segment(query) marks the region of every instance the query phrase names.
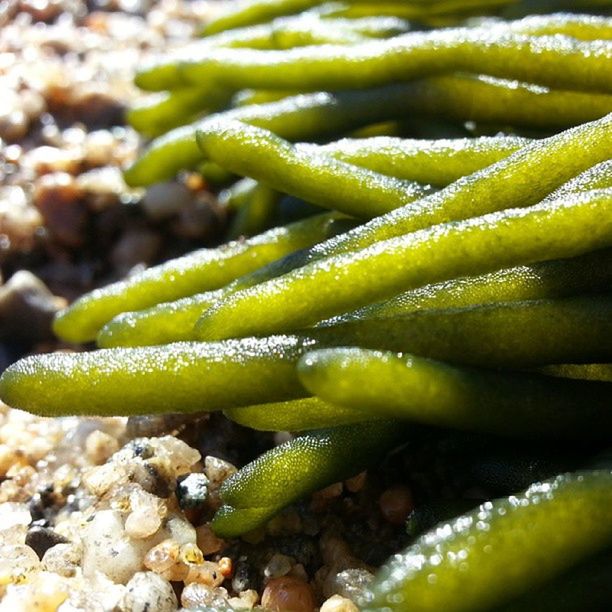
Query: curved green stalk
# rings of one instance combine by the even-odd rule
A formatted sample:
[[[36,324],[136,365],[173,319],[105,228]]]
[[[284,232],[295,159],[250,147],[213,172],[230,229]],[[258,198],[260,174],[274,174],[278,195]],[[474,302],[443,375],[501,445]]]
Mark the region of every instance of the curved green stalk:
[[[311,245],[328,237],[347,225],[336,214],[326,214],[300,221],[285,227],[275,228],[250,239],[238,241],[213,249],[202,249],[151,268],[140,274],[98,289],[80,298],[69,307],[59,313],[53,324],[55,333],[63,339],[74,342],[91,341],[103,325],[118,314],[128,311],[137,310],[196,293],[221,287],[240,275],[253,270],[288,253]]]
[[[196,131],[206,126],[206,122],[220,118],[238,120],[267,129],[281,137],[291,141],[308,140],[332,136],[374,122],[410,116],[416,113],[463,121],[468,120],[494,122],[543,128],[563,128],[599,118],[612,111],[612,96],[568,91],[551,91],[544,88],[490,79],[465,76],[445,76],[425,79],[411,83],[361,91],[299,95],[268,103],[237,108],[171,131],[155,140],[136,162],[124,172],[126,183],[134,186],[147,185],[173,177],[180,170],[197,166],[203,159],[195,139]],[[479,99],[482,103],[474,107],[473,99]]]
[[[250,338],[213,343],[183,343],[139,348],[107,349],[86,353],[62,353],[27,357],[9,367],[0,378],[0,398],[9,405],[44,415],[91,414],[143,414],[213,410],[295,399],[309,395],[298,380],[294,365],[304,353],[317,348],[350,346],[412,353],[459,364],[493,367],[524,368],[555,363],[594,363],[612,361],[612,304],[610,298],[595,297],[506,303],[462,309],[423,311],[404,316],[350,322],[324,328],[306,330],[299,335]]]
[[[196,133],[198,144],[206,158],[235,173],[248,176],[261,181],[273,188],[321,206],[341,211],[352,216],[371,218],[403,206],[429,193],[430,189],[417,183],[390,177],[340,161],[307,148],[298,148],[267,130],[247,125],[238,121],[220,121],[216,123],[210,122]]]
[[[528,139],[511,136],[424,140],[408,139],[384,136],[361,139],[344,139],[321,146],[299,143],[296,148],[315,151],[320,154],[327,154],[342,161],[360,166],[388,176],[441,186],[445,186],[467,175],[500,161],[529,143]]]
[[[215,339],[281,332],[300,328],[412,288],[439,281],[536,261],[576,256],[600,248],[612,246],[612,190],[596,190],[565,199],[544,203],[524,209],[512,209],[463,221],[438,225],[421,231],[380,242],[362,250],[316,261],[279,277],[229,295],[206,312],[198,322],[196,331],[201,339]]]
[[[365,318],[394,316],[427,309],[453,308],[507,301],[541,299],[601,292],[607,291],[612,284],[612,249],[605,249],[574,258],[539,262],[533,264],[501,269],[484,275],[463,277],[421,287],[401,294],[383,302],[378,302],[349,313],[332,318],[328,323],[335,323]]]
[[[379,417],[406,420],[423,424],[506,436],[530,438],[607,439],[612,433],[612,384],[603,382],[569,380],[538,375],[470,369],[412,356],[353,348],[321,350],[306,354],[297,365],[300,379],[308,390],[325,401]]]
[[[268,431],[301,431],[329,427],[335,427],[367,421],[378,420],[376,416],[361,414],[353,409],[331,404],[315,397],[311,397],[282,402],[262,404],[231,409],[227,409],[223,412],[229,419],[239,424],[254,429]]]
[[[531,486],[523,493],[484,504],[475,510],[446,523],[442,523],[421,537],[405,551],[392,557],[376,576],[369,601],[362,606],[365,612],[412,610],[421,611],[488,609],[506,602],[560,574],[612,543],[612,473],[608,469],[565,474]]]
[[[212,529],[222,537],[234,537],[258,527],[284,507],[308,494],[335,482],[351,477],[378,460],[394,446],[403,440],[405,433],[397,423],[382,421],[320,430],[304,434],[267,452],[243,468],[224,482],[220,491],[223,505],[212,520]]]
[[[551,87],[612,93],[612,85],[609,78],[612,59],[612,42],[600,40],[593,42],[558,36],[529,36],[512,33],[504,26],[485,30],[464,28],[423,33],[412,32],[387,40],[369,42],[358,46],[341,46],[327,45],[298,48],[283,51],[212,48],[205,58],[194,61],[185,60],[179,68],[182,85],[196,85],[203,80],[207,83],[212,81],[229,88],[298,89],[303,91],[334,90],[381,86],[396,81],[406,81],[432,74],[457,71],[487,74],[498,77],[545,85]]]

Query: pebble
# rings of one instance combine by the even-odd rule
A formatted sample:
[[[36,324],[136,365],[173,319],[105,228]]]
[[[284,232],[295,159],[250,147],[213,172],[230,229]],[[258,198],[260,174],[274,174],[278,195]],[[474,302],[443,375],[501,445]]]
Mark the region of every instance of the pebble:
[[[0,186],[0,253],[4,255],[16,252],[30,252],[34,247],[37,236],[43,224],[43,219],[40,213],[31,203],[29,197],[21,186],[11,185]]]
[[[34,526],[28,531],[25,541],[25,544],[33,549],[41,560],[45,554],[50,548],[59,544],[63,544],[67,543],[66,538],[56,532],[52,529],[44,527]]]
[[[40,571],[41,567],[39,557],[33,549],[25,545],[8,545],[0,545],[0,585],[15,584],[19,584],[28,581],[32,575]]]
[[[208,497],[208,489],[209,481],[206,475],[202,473],[192,473],[177,482],[176,493],[180,507],[183,509],[192,509],[202,506],[206,501]]]
[[[131,511],[125,521],[125,532],[131,538],[139,539],[146,538],[154,534],[160,529],[162,521],[166,513],[166,507],[162,500],[146,491],[140,487],[135,487],[129,495],[129,502]]]
[[[172,182],[158,183],[148,188],[141,202],[142,207],[149,218],[158,222],[172,217],[178,214],[182,208],[186,207],[191,203],[193,196],[191,192],[184,184],[174,181]]]
[[[82,193],[73,176],[65,172],[54,172],[41,177],[36,183],[33,196],[34,204],[40,212],[47,228],[51,235],[60,245],[71,248],[77,248],[83,246],[86,237],[87,209]]]
[[[226,542],[217,536],[207,524],[204,524],[196,527],[196,542],[205,557],[218,552],[224,548],[226,544]]]
[[[181,594],[181,603],[185,608],[192,609],[197,609],[203,607],[214,610],[223,610],[227,609],[228,603],[227,591],[222,588],[215,588],[197,583],[192,583],[185,586]]]
[[[76,543],[69,542],[57,544],[47,550],[41,560],[43,570],[49,571],[65,577],[71,577],[75,576],[81,564],[83,548],[80,542]]]
[[[233,597],[228,600],[228,602],[232,609],[237,610],[252,610],[255,606],[259,599],[259,594],[254,590],[250,589],[245,591],[241,591],[237,597]]]
[[[158,232],[143,227],[126,230],[123,234],[117,241],[110,252],[110,260],[117,271],[121,276],[125,275],[136,266],[143,264],[150,264],[155,260],[160,250],[162,244],[162,240]]]
[[[284,577],[272,579],[267,584],[262,594],[261,603],[263,607],[274,612],[314,612],[316,605],[314,594],[309,584],[301,579],[290,576],[284,576]]]
[[[350,568],[342,571],[335,575],[332,587],[334,593],[356,602],[360,600],[365,595],[370,584],[375,576],[369,571],[365,569],[355,568]]]
[[[48,572],[40,572],[27,583],[8,586],[5,596],[0,603],[0,612],[56,612],[69,596],[70,585],[64,578]]]
[[[83,574],[88,577],[100,572],[115,583],[126,584],[134,574],[143,568],[143,560],[147,552],[164,537],[163,533],[156,534],[153,538],[139,539],[130,538],[125,531],[122,512],[114,510],[102,510],[95,513],[90,521],[86,525],[83,536]]]
[[[0,287],[0,338],[20,341],[33,342],[52,338],[51,323],[56,312],[66,304],[64,300],[53,295],[41,280],[29,271],[22,270],[15,273],[6,284]]]
[[[287,575],[295,564],[295,560],[288,556],[276,552],[266,564],[263,569],[264,576],[269,579],[278,578]]]
[[[335,595],[325,601],[321,607],[319,612],[359,612],[359,609],[354,602],[347,598],[337,595]]]
[[[178,606],[177,598],[171,584],[166,580],[157,574],[149,571],[150,572],[139,572],[134,575],[126,585],[127,592],[122,603],[123,608],[132,612],[174,612]]]
[[[88,458],[93,464],[100,465],[107,461],[119,448],[119,444],[116,438],[103,431],[97,430],[93,430],[87,437],[85,443],[85,450]]]
[[[386,521],[393,525],[399,526],[404,524],[409,514],[414,508],[414,502],[411,490],[407,487],[403,485],[395,485],[385,490],[381,495],[379,499],[379,506],[382,514]]]

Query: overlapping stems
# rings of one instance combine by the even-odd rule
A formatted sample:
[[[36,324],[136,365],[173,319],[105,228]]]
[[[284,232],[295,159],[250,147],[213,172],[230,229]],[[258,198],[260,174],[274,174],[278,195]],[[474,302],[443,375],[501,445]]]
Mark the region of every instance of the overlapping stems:
[[[172,411],[224,410],[229,418],[257,429],[301,431],[299,436],[267,453],[226,481],[213,527],[223,536],[236,536],[261,525],[282,508],[318,488],[350,476],[401,443],[415,448],[424,440],[459,436],[461,452],[479,466],[492,454],[497,457],[495,493],[512,497],[486,502],[470,513],[442,522],[386,564],[362,606],[369,610],[487,609],[502,605],[533,605],[587,575],[612,541],[612,472],[607,462],[593,459],[612,433],[612,94],[612,23],[607,18],[548,14],[514,21],[461,22],[469,14],[522,12],[539,3],[475,0],[322,3],[309,0],[263,0],[235,7],[207,27],[209,36],[178,55],[143,69],[136,78],[143,88],[168,91],[132,110],[131,121],[148,136],[163,133],[125,174],[129,183],[144,186],[200,166],[248,178],[226,190],[222,199],[246,215],[253,201],[274,209],[286,194],[309,202],[311,216],[214,249],[200,250],[84,296],[56,319],[57,335],[75,343],[97,339],[101,351],[29,357],[8,369],[0,381],[0,395],[10,404],[43,414],[133,414]],[[517,456],[543,466],[536,484],[515,468]],[[561,458],[559,440],[594,447]],[[508,132],[478,137],[457,125],[464,121],[483,133],[492,124]],[[365,127],[394,135],[357,136],[351,131]],[[416,124],[433,138],[404,137]],[[600,589],[592,595],[609,603],[609,592]],[[437,137],[452,128],[454,138]],[[452,28],[423,30],[442,23]]]

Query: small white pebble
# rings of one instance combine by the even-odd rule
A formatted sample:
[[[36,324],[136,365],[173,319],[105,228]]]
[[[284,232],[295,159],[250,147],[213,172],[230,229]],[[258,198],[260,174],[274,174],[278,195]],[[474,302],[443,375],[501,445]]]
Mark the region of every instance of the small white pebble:
[[[130,580],[127,584],[127,592],[123,604],[124,608],[132,612],[173,612],[177,609],[178,605],[177,599],[171,584],[166,580],[154,572],[137,572]]]
[[[265,578],[276,578],[287,575],[291,570],[295,562],[293,558],[276,552],[264,567],[263,571]]]
[[[342,597],[339,595],[334,595],[323,603],[320,609],[320,612],[359,612],[359,608],[349,599]]]
[[[29,582],[21,585],[10,585],[0,605],[0,612],[56,612],[68,597],[70,588],[67,581],[54,573],[41,572]]]
[[[124,584],[132,577],[134,573],[143,569],[143,562],[145,555],[149,549],[162,539],[163,535],[161,532],[153,538],[135,539],[129,538],[125,532],[121,513],[114,510],[103,510],[96,513],[91,521],[87,524],[83,537],[83,575],[91,576],[100,571],[115,583]]]
[[[190,544],[196,544],[197,538],[196,528],[180,514],[174,514],[169,516],[166,522],[166,528],[171,535],[171,537],[181,545]]]
[[[169,460],[171,468],[174,470],[175,477],[188,472],[192,466],[198,462],[201,458],[201,454],[197,450],[192,448],[184,442],[173,436],[165,436],[152,439],[152,443],[155,448],[157,455],[164,456]]]
[[[228,604],[227,591],[222,588],[215,588],[202,584],[192,583],[185,586],[181,595],[181,604],[186,608],[193,608],[206,607],[214,609],[219,608],[224,609]]]
[[[150,536],[157,532],[161,525],[162,520],[165,516],[167,511],[165,505],[161,499],[149,493],[140,487],[136,487],[131,492],[129,498],[131,512],[126,519],[125,526],[126,533],[133,538],[145,538]]]
[[[99,430],[94,430],[87,438],[85,444],[85,449],[89,460],[98,465],[107,461],[110,456],[118,450],[119,444],[117,440],[108,434]]]
[[[32,575],[40,571],[41,567],[39,558],[33,549],[25,545],[9,545],[0,545],[0,585],[17,584],[30,580]]]
[[[254,590],[251,589],[240,592],[238,597],[233,597],[229,599],[229,604],[233,609],[238,610],[252,610],[257,603],[259,598],[258,593]]]
[[[176,215],[182,208],[191,202],[192,198],[192,194],[186,186],[177,182],[168,182],[166,183],[158,183],[148,188],[142,201],[141,204],[148,216],[155,221],[160,221]]]
[[[42,560],[42,569],[66,577],[71,577],[75,575],[80,565],[82,557],[82,545],[74,543],[60,543],[48,549],[44,554]]]

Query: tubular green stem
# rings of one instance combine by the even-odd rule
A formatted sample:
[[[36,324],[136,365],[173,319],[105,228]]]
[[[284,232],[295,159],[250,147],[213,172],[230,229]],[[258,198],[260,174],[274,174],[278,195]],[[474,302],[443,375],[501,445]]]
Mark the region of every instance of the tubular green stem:
[[[438,526],[419,538],[410,548],[392,558],[379,572],[372,587],[372,595],[362,609],[366,612],[398,611],[408,609],[418,611],[450,610],[455,611],[485,609],[501,604],[551,579],[612,543],[612,474],[608,469],[565,474],[549,480],[531,485],[524,493],[484,504],[472,512]]]
[[[142,157],[124,172],[126,182],[131,185],[147,185],[172,177],[181,169],[193,167],[204,159],[195,139],[197,130],[206,128],[209,123],[216,123],[219,119],[236,120],[268,129],[280,136],[289,140],[307,139],[329,135],[397,114],[402,101],[406,99],[406,92],[395,87],[370,91],[335,94],[323,93],[296,96],[275,102],[238,108],[205,118],[193,124],[176,129],[155,140]]]
[[[514,301],[467,307],[438,310],[426,310],[390,317],[352,321],[304,331],[309,337],[317,340],[317,347],[353,346],[381,350],[411,353],[443,361],[473,366],[519,368],[549,364],[609,362],[612,349],[612,320],[610,315],[612,304],[610,296],[595,296],[539,300]]]
[[[234,537],[258,527],[287,505],[319,489],[352,476],[383,457],[385,453],[404,439],[406,432],[396,423],[384,421],[319,430],[302,435],[269,451],[234,474],[223,483],[220,493],[223,505],[213,519],[212,528],[220,537]]]
[[[540,369],[540,372],[548,375],[574,379],[590,380],[612,382],[612,363],[594,363],[590,364],[563,364],[546,366]]]
[[[345,162],[357,165],[388,176],[441,186],[445,186],[467,175],[471,174],[504,158],[529,143],[529,139],[510,136],[425,140],[408,139],[384,136],[361,139],[344,139],[321,146],[300,143],[295,146],[301,149],[311,149],[322,154],[326,154]]]
[[[607,291],[612,281],[612,250],[608,249],[573,258],[540,262],[529,265],[503,269],[485,275],[459,278],[423,287],[403,293],[384,302],[378,302],[325,321],[321,325],[328,325],[366,318],[396,316],[420,310],[464,307],[497,302],[552,298]],[[259,276],[255,273],[241,278],[221,290],[196,295],[173,302],[158,304],[150,309],[120,314],[103,327],[97,338],[98,345],[102,347],[123,346],[142,346],[197,339],[193,328],[201,315],[218,301],[238,290],[256,284]]]
[[[360,251],[338,255],[314,262],[279,277],[229,295],[206,312],[195,327],[200,339],[215,339],[272,333],[297,329],[412,288],[439,281],[537,261],[576,256],[593,250],[612,246],[612,190],[599,190],[584,193],[572,198],[543,203],[526,209],[512,209],[458,222],[443,224],[377,243]]]
[[[302,431],[327,427],[334,427],[368,421],[378,420],[377,416],[363,415],[353,409],[331,404],[315,397],[311,397],[283,402],[263,404],[224,410],[224,414],[231,420],[239,424],[254,429],[266,431]]]
[[[590,556],[585,560],[549,581],[500,607],[495,608],[495,612],[560,612],[583,612],[585,604],[585,594],[588,594],[588,604],[591,610],[605,610],[612,599],[612,585],[609,578],[612,573],[612,552],[611,548],[606,548],[603,552]]]
[[[528,205],[546,196],[556,187],[604,158],[612,145],[611,131],[612,114],[600,120],[581,126],[539,142],[534,142],[494,165],[462,179],[438,193],[421,200],[422,215],[417,214],[416,204],[384,216],[339,237],[326,241],[301,254],[296,254],[258,270],[227,288],[225,295],[277,277],[312,261],[366,247],[380,240],[393,237],[426,226],[432,222],[469,216],[521,203]],[[163,306],[153,312],[131,315],[113,328],[111,334],[104,334],[100,341],[105,346],[120,344],[148,344],[155,338],[162,340],[196,339],[191,329],[197,315],[211,305],[210,296],[205,296],[203,300],[196,298],[182,317],[177,312],[188,304],[181,303],[179,307],[170,306],[165,317]],[[540,172],[541,167],[547,167],[547,172]]]
[[[199,57],[204,58],[213,48],[285,49],[295,44],[354,43],[356,36],[367,32],[384,34],[405,30],[407,24],[401,20],[395,19],[395,25],[389,24],[389,18],[380,18],[357,20],[333,19],[323,23],[314,16],[302,15],[298,16],[275,20],[269,23],[223,32],[205,39],[192,42],[147,63],[135,74],[135,84],[144,90],[157,91],[168,89],[175,89],[181,80],[179,68],[181,62]],[[214,85],[209,81],[209,88]]]
[[[370,38],[385,38],[405,33],[411,29],[408,21],[394,17],[376,16],[353,19],[336,18],[322,20],[311,14],[304,14],[296,17],[282,18],[276,19],[270,24],[271,30],[270,38],[271,42],[270,48],[283,49],[321,44],[356,44],[365,42]]]
[[[309,395],[297,379],[295,364],[304,353],[312,349],[346,346],[405,352],[466,365],[523,368],[554,363],[590,363],[612,361],[612,305],[609,298],[575,298],[549,301],[514,302],[462,309],[423,311],[399,317],[358,321],[323,328],[306,330],[299,335],[231,340],[218,343],[181,343],[151,347],[101,350],[87,353],[41,355],[26,358],[9,367],[0,379],[0,397],[9,405],[45,415],[88,414],[150,414],[164,412],[215,410],[302,398]]]
[[[155,140],[139,159],[124,172],[126,182],[132,186],[147,185],[173,177],[179,170],[194,167],[203,160],[195,139],[196,131],[206,126],[207,121],[220,119],[234,119],[265,128],[290,141],[309,140],[331,136],[369,123],[408,116],[417,113],[464,121],[502,122],[514,125],[563,128],[599,118],[612,111],[612,95],[560,91],[549,91],[543,88],[469,76],[451,76],[426,79],[412,83],[371,90],[336,93],[323,93],[295,96],[275,102],[238,108],[174,130]],[[473,99],[479,99],[481,104],[474,106]]]
[[[574,258],[539,262],[529,265],[502,269],[485,275],[459,278],[423,287],[403,293],[386,301],[373,304],[330,320],[331,323],[374,317],[383,317],[399,315],[420,310],[464,307],[497,302],[553,298],[591,293],[604,292],[612,285],[612,249],[602,250]]]
[[[343,235],[316,246],[304,254],[299,260],[292,258],[285,267],[280,262],[267,272],[271,275],[279,275],[308,262],[370,246],[378,241],[388,239],[446,221],[463,219],[518,205],[527,206],[540,201],[556,188],[597,164],[606,159],[612,146],[612,113],[602,118],[530,144],[493,165],[459,180],[440,191],[410,205],[377,218]]]
[[[276,17],[300,12],[323,3],[324,0],[257,0],[250,2],[233,1],[226,8],[222,14],[206,24],[202,33],[208,35],[265,22]]]
[[[473,14],[489,13],[494,10],[508,5],[513,0],[462,0],[442,2],[434,2],[429,4],[418,2],[404,2],[400,0],[377,2],[334,2],[320,6],[318,12],[324,16],[340,16],[357,18],[375,14],[382,15],[392,15],[428,24],[437,24],[440,18],[445,25],[449,19],[453,23]]]
[[[96,290],[80,298],[67,309],[60,312],[54,322],[54,332],[66,341],[79,342],[93,340],[102,325],[120,313],[143,308],[203,291],[219,288],[241,275],[290,252],[314,244],[345,228],[347,224],[336,214],[325,214],[291,224],[286,227],[275,228],[251,239],[234,242],[215,249],[203,249],[148,269],[138,276],[126,279]]]
[[[355,46],[335,46],[305,47],[281,51],[220,48],[211,49],[206,58],[198,61],[184,61],[178,70],[184,86],[212,82],[231,88],[298,89],[304,91],[333,90],[379,86],[398,81],[406,81],[436,73],[458,71],[474,72],[561,88],[612,93],[612,87],[609,75],[612,62],[612,42],[602,41],[589,42],[561,36],[529,36],[511,33],[505,26],[486,30],[459,28],[454,30],[408,33],[388,40],[374,41]]]
[[[227,231],[227,239],[234,240],[254,235],[262,232],[275,225],[274,220],[282,194],[263,184],[256,184],[248,199],[236,212]]]
[[[328,402],[355,409],[358,413],[416,422],[421,424],[521,438],[608,439],[612,431],[612,384],[605,382],[574,380],[519,373],[500,373],[454,366],[413,356],[353,348],[321,350],[306,354],[298,364],[299,378],[310,392]]]
[[[148,346],[166,344],[175,342],[196,340],[193,329],[200,315],[228,293],[222,290],[218,290],[193,295],[170,302],[162,302],[151,307],[140,310],[122,312],[103,325],[97,335],[96,340],[97,345],[102,348]]]
[[[218,123],[208,122],[205,128],[198,130],[197,135],[198,144],[205,157],[233,172],[254,178],[273,188],[321,206],[338,210],[352,216],[369,218],[380,215],[405,205],[429,193],[431,189],[418,183],[393,178],[320,154],[308,148],[299,148],[264,129],[246,125],[238,121],[219,121]]]
[[[573,179],[562,185],[550,194],[546,199],[550,200],[565,196],[569,194],[584,191],[595,189],[599,189],[612,187],[612,160],[606,160],[585,171]]]
[[[534,15],[506,24],[511,31],[518,33],[532,35],[553,35],[558,34],[572,37],[577,39],[590,41],[612,39],[612,18],[592,15],[578,15],[566,13],[559,13],[550,15]],[[478,22],[478,27],[488,27],[489,22]],[[491,25],[502,25],[506,22],[492,21]]]
[[[203,112],[217,111],[229,103],[233,94],[218,87],[204,89],[196,87],[173,91],[153,94],[137,102],[128,110],[126,118],[130,125],[140,132],[149,137],[155,137],[175,127],[192,121]]]

